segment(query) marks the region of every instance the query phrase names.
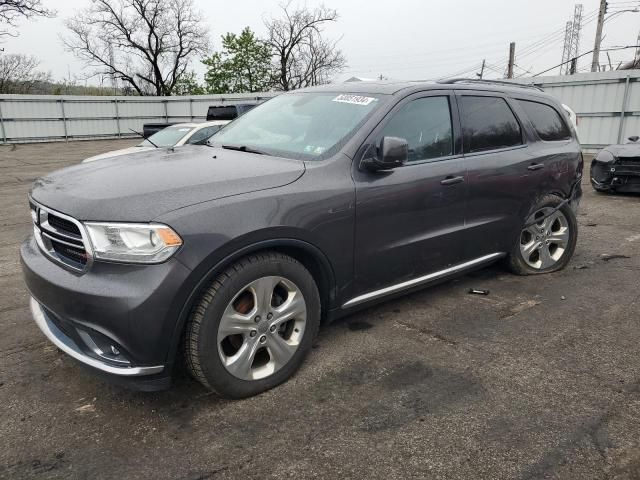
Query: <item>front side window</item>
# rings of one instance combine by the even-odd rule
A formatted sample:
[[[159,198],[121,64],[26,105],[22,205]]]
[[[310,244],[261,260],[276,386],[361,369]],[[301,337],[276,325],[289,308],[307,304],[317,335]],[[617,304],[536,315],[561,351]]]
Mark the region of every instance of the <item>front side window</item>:
[[[536,102],[523,100],[518,100],[518,102],[532,122],[534,128],[541,139],[545,141],[558,141],[570,139],[571,135],[570,131],[558,112],[555,109],[548,105]]]
[[[453,155],[453,140],[451,114],[448,97],[444,96],[435,96],[413,100],[402,107],[384,127],[382,135],[402,138],[408,141],[409,155],[408,161],[418,161]]]
[[[465,96],[461,97],[464,149],[465,153],[478,152],[522,145],[522,135],[520,126],[509,106],[503,98],[486,96]]]
[[[238,118],[214,135],[209,142],[215,145],[230,146],[256,150],[272,155],[308,160],[320,159],[335,153],[355,132],[378,107],[385,99],[386,95],[360,93],[362,94],[324,93],[294,93],[280,95],[252,109]]]

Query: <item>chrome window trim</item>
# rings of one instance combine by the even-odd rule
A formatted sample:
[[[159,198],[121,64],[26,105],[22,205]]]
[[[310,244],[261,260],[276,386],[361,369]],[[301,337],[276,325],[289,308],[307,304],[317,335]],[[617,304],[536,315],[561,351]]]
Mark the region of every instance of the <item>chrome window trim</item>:
[[[371,300],[404,290],[426,283],[430,281],[439,279],[458,272],[505,256],[505,253],[500,252],[487,255],[448,268],[440,271],[435,272],[403,282],[364,294],[351,299],[342,305],[343,309],[355,306]]]
[[[45,212],[48,216],[43,220],[39,212],[37,216],[38,220],[38,224],[34,223],[34,236],[39,247],[44,254],[58,264],[75,272],[83,273],[87,271],[93,263],[94,257],[92,246],[84,225],[78,220],[70,216],[45,206],[36,201],[29,195],[29,200],[30,204],[41,212]],[[50,240],[51,236],[45,233],[44,228],[65,238],[82,242],[87,255],[87,260],[84,266],[80,268],[70,264],[60,259],[50,244]],[[72,223],[77,226],[80,233],[80,237],[58,232],[60,231],[49,224],[48,219],[49,214],[59,217]],[[54,238],[52,239],[67,246],[78,247],[78,245],[70,244],[60,239]],[[41,224],[44,229],[40,228]]]
[[[155,374],[164,371],[164,365],[139,367],[113,366],[89,356],[80,350],[80,348],[52,322],[35,298],[31,297],[30,302],[30,307],[32,315],[37,325],[40,329],[50,341],[64,352],[73,358],[91,367],[95,368],[104,372],[121,376],[138,376]]]

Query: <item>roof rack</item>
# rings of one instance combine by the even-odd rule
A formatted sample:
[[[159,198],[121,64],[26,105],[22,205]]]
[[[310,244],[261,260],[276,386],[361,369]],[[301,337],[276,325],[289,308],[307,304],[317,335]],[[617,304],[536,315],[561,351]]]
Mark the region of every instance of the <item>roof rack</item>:
[[[474,79],[472,78],[452,78],[454,79],[440,80],[436,83],[444,84],[467,83],[473,83],[490,84],[520,88],[524,88],[533,89],[544,92],[542,88],[532,84],[524,84],[513,82],[497,80]]]

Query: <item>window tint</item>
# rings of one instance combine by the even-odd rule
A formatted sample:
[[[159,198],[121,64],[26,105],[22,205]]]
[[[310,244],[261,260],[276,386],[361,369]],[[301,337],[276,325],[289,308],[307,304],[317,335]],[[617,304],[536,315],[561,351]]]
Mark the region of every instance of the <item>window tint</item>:
[[[409,145],[409,161],[423,160],[451,155],[453,151],[452,125],[448,97],[428,97],[412,101],[401,108],[384,127],[382,135],[402,138],[406,139]]]
[[[536,131],[541,139],[547,141],[552,141],[565,140],[571,137],[570,131],[558,112],[553,108],[545,104],[529,101],[517,100],[531,121]]]
[[[504,98],[479,96],[461,96],[461,102],[463,113],[462,121],[463,125],[464,149],[466,153],[503,148],[522,144],[521,129],[513,113]]]

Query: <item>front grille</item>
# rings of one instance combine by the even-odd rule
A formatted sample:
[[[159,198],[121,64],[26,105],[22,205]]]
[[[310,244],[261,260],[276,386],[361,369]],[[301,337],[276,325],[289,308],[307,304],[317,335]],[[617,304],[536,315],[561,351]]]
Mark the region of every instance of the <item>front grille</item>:
[[[640,175],[640,162],[634,162],[629,160],[632,160],[628,158],[624,158],[613,164],[610,169],[611,175],[623,175],[636,176]]]
[[[34,231],[38,245],[50,258],[75,270],[82,271],[87,268],[91,256],[82,233],[82,226],[77,220],[43,206],[32,203],[31,208],[34,221]]]
[[[70,221],[55,215],[49,214],[48,218],[49,224],[55,228],[69,233],[74,234],[80,237],[81,235],[80,231],[77,225]]]
[[[640,157],[618,157],[619,164],[620,163],[628,163],[638,165],[640,165]]]

